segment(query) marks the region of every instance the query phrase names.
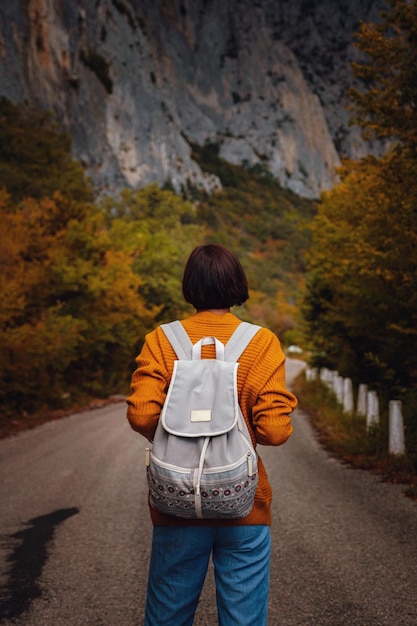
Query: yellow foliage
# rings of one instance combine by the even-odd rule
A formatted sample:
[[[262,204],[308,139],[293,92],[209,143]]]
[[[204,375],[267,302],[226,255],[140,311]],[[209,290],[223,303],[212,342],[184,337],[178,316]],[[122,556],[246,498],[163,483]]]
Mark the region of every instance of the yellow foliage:
[[[0,366],[0,402],[4,405],[29,409],[38,404],[41,397],[46,402],[58,402],[64,392],[86,389],[96,381],[99,387],[90,389],[96,393],[106,393],[106,380],[127,379],[131,360],[136,352],[138,343],[151,326],[156,311],[145,307],[139,295],[140,279],[133,269],[132,249],[113,244],[103,216],[94,206],[76,204],[58,195],[40,200],[27,199],[19,205],[13,206],[4,192],[0,196],[0,220],[2,224],[0,247],[0,263],[2,279],[0,298],[0,349],[3,356]]]

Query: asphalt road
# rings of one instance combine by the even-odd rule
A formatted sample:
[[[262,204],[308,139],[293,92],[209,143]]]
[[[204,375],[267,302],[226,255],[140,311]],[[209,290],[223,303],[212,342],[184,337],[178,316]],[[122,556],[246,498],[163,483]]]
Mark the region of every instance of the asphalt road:
[[[125,406],[121,403],[65,418],[0,442],[0,564],[1,624],[25,626],[138,626],[142,624],[151,536],[144,473],[144,440],[131,431],[124,418]],[[329,457],[318,445],[305,415],[297,410],[294,415],[295,434],[281,448],[262,448],[260,452],[268,469],[274,492],[273,517],[273,545],[269,626],[384,626],[417,625],[417,505],[403,495],[403,487],[384,483],[373,474],[351,469]],[[213,626],[217,625],[212,577],[210,570],[194,624]],[[303,364],[289,358],[287,367],[289,380]]]

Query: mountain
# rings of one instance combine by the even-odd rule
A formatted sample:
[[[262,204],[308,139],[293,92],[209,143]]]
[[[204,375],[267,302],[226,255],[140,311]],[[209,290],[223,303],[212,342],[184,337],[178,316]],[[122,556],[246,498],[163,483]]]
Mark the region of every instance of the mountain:
[[[334,168],[343,156],[360,157],[371,148],[362,141],[358,129],[349,127],[346,93],[353,80],[348,62],[357,56],[352,37],[360,22],[376,20],[383,0],[175,0],[2,0],[0,7],[0,96],[53,111],[72,137],[74,156],[85,164],[98,193],[114,192],[124,186],[141,187],[152,182],[169,183],[176,189],[192,184],[210,190],[219,186],[219,179],[203,172],[192,156],[191,144],[216,144],[220,157],[232,163],[268,170],[286,187],[304,197],[314,197],[335,183]]]

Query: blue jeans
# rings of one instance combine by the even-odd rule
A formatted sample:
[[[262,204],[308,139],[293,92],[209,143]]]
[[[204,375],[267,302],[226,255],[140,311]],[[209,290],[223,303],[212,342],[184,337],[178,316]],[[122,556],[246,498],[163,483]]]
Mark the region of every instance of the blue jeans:
[[[219,626],[266,626],[267,620],[271,542],[269,526],[258,525],[225,527],[194,527],[158,526],[154,528],[148,583],[145,619],[145,626],[191,626],[205,578],[211,553],[213,559],[216,587],[216,596]]]

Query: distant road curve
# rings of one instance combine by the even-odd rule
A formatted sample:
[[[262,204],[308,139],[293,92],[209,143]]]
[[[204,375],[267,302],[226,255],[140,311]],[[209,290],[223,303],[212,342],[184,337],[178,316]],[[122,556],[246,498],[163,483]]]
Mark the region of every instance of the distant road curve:
[[[70,416],[0,442],[0,509],[1,539],[0,544],[1,624],[25,626],[134,626],[142,624],[151,536],[144,465],[145,440],[131,431],[126,421],[124,402]],[[269,626],[396,626],[417,625],[417,505],[403,496],[401,487],[384,483],[373,474],[351,469],[329,457],[318,444],[306,417],[298,409],[294,414],[295,433],[283,447],[259,449],[273,485],[273,546]],[[195,619],[195,625],[215,626],[217,622],[211,571]],[[287,359],[287,374],[289,383],[304,364],[296,359]]]

